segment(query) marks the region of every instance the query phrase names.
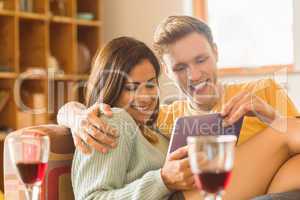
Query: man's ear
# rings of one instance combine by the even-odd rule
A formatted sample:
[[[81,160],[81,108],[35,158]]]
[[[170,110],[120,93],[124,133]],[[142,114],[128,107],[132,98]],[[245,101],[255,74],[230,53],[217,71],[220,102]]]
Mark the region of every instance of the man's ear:
[[[217,47],[216,43],[213,43],[212,47],[214,55],[215,55],[216,59],[217,62],[219,59],[218,47]]]

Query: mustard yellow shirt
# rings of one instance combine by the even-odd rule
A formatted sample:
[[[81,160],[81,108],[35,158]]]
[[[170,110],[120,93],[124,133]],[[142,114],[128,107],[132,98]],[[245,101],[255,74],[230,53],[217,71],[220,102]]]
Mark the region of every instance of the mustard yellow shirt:
[[[0,200],[4,200],[4,197],[2,192],[0,190]]]
[[[253,81],[247,83],[224,85],[224,91],[222,99],[213,109],[212,112],[220,112],[223,105],[227,102],[233,97],[243,91],[246,91],[254,94],[262,99],[279,112],[282,116],[288,116],[292,117],[298,115],[299,113],[297,109],[289,97],[288,97],[283,88],[280,87],[276,82],[271,79],[261,79],[263,80]],[[192,108],[187,100],[177,101],[169,105],[161,105],[157,123],[158,128],[168,137],[170,137],[174,122],[175,122],[176,118],[184,116],[205,114],[205,112],[197,111]],[[266,128],[268,126],[256,117],[245,117],[238,142],[239,145],[243,143]]]

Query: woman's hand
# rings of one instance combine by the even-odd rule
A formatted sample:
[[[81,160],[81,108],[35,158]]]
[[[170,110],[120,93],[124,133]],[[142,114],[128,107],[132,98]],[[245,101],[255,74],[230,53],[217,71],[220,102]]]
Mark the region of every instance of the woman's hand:
[[[264,101],[259,97],[252,93],[246,92],[242,92],[230,99],[225,105],[221,113],[221,114],[224,118],[225,126],[234,124],[237,121],[244,115],[249,116],[255,116],[257,117],[264,122],[269,124],[279,117],[279,115],[268,103]]]
[[[190,168],[188,157],[188,151],[187,146],[180,148],[168,155],[165,163],[161,170],[161,176],[165,184],[169,190],[186,190],[193,189],[195,188],[195,184],[193,175]]]
[[[72,128],[74,142],[75,146],[83,152],[88,154],[92,151],[86,144],[100,152],[107,153],[109,149],[113,148],[117,146],[117,142],[116,140],[118,136],[116,130],[105,123],[100,117],[102,113],[106,116],[113,116],[109,105],[97,103],[85,110],[76,116],[77,120],[76,119],[78,125]]]

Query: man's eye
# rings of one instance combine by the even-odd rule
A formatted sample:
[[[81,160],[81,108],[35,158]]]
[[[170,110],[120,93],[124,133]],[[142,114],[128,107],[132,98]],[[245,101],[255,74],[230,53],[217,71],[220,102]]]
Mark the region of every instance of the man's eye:
[[[176,67],[172,70],[176,72],[182,71],[186,69],[186,66],[182,65]]]
[[[200,58],[196,60],[196,63],[200,64],[204,62],[209,58],[207,57],[203,58]]]

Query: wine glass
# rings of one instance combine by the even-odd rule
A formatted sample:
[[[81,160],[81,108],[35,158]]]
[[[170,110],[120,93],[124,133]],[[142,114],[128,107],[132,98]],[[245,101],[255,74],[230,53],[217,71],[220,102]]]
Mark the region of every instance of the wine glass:
[[[232,135],[219,135],[217,136],[190,136],[187,138],[188,146],[188,153],[191,169],[194,175],[196,185],[199,190],[203,192],[205,200],[221,200],[225,189],[228,184],[230,180],[231,172],[234,162],[234,152],[236,140],[236,136]]]
[[[8,141],[8,145],[13,164],[18,173],[19,177],[24,184],[26,188],[26,195],[28,200],[35,200],[39,198],[40,186],[44,178],[47,167],[48,161],[50,144],[49,141],[49,137],[41,134],[36,131],[32,130],[25,130],[22,134],[9,136]]]

